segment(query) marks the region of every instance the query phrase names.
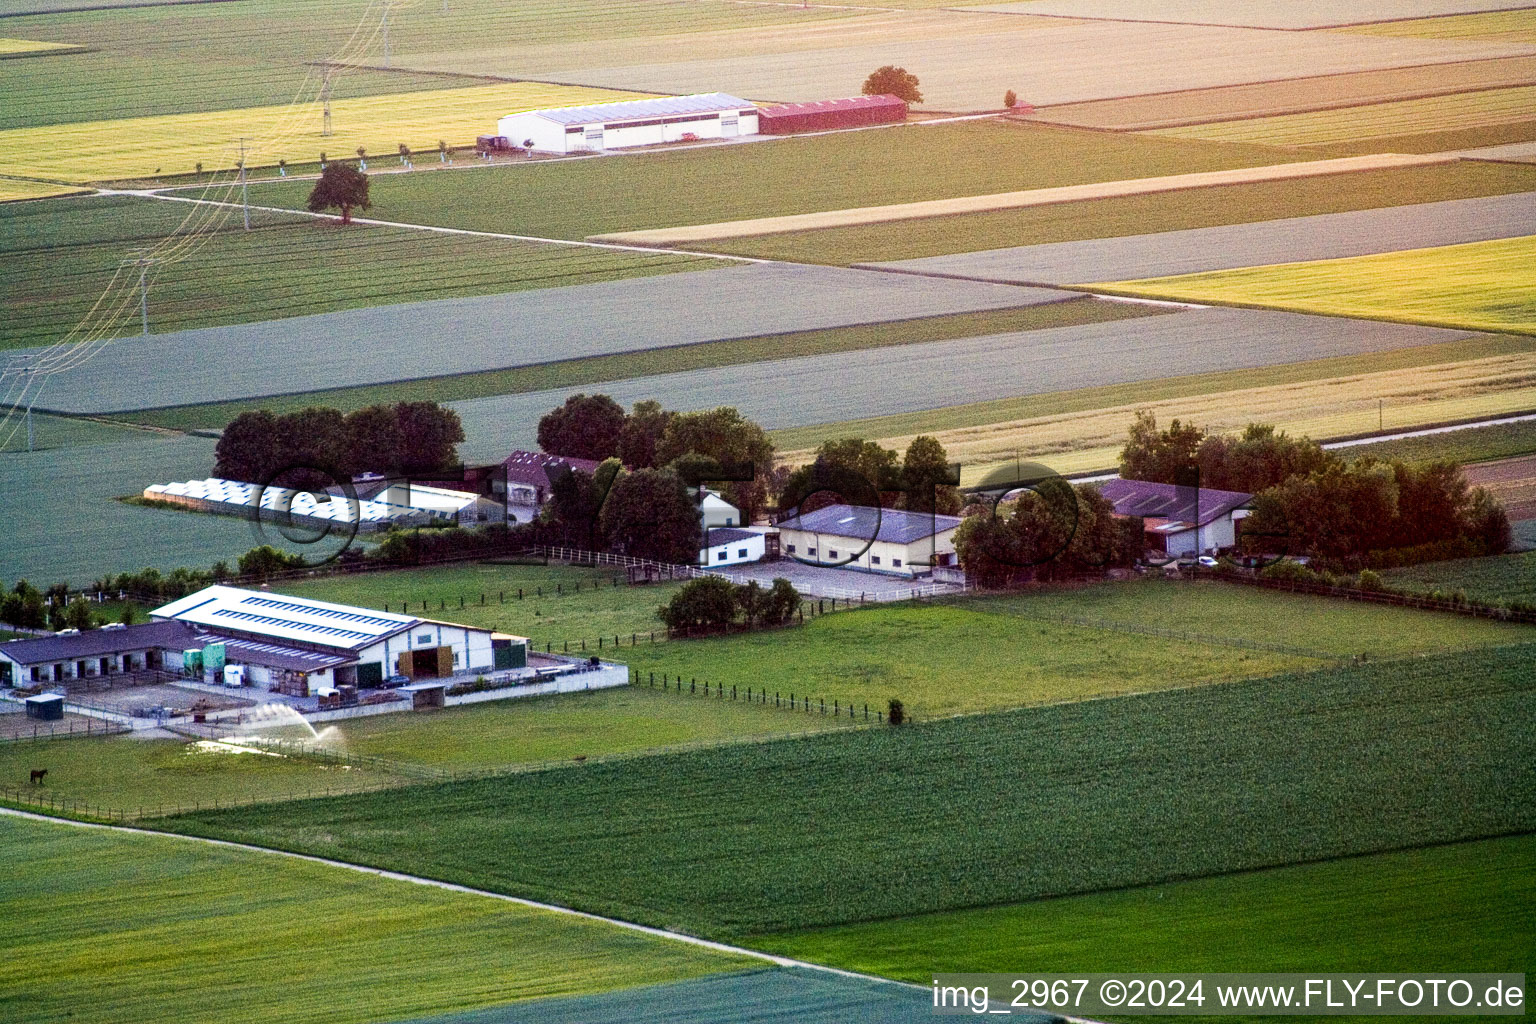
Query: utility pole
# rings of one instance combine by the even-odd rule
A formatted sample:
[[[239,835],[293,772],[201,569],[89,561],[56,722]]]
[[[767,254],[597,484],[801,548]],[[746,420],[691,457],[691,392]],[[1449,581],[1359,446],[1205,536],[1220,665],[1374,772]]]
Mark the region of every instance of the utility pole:
[[[144,260],[139,261],[140,272],[139,283],[141,294],[141,317],[142,333],[146,338],[149,334],[147,298],[147,281],[146,276],[150,261]]]
[[[332,136],[332,119],[331,106],[332,78],[335,68],[331,67],[326,70],[322,84],[320,97],[323,105],[323,117],[322,136],[327,137]]]
[[[246,176],[245,141],[242,136],[240,143],[239,171],[242,194],[242,199],[244,230],[250,231],[250,222],[248,200],[248,192]]]

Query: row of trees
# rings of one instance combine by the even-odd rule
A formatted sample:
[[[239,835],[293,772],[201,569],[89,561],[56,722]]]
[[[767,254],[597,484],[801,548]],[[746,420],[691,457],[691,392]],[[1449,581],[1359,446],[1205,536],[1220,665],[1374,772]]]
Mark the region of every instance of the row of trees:
[[[752,629],[786,625],[792,620],[799,608],[800,596],[788,579],[776,578],[768,589],[753,580],[741,586],[718,577],[702,577],[691,581],[678,590],[667,604],[658,608],[657,614],[670,629],[723,629],[739,625]]]
[[[917,436],[901,455],[874,442],[856,438],[831,439],[818,446],[813,461],[790,472],[779,486],[778,507],[782,509],[799,508],[802,514],[836,502],[951,515],[959,512],[962,504],[958,486],[958,468],[950,463],[942,445],[932,436]]]
[[[1203,429],[1177,420],[1160,430],[1152,413],[1139,412],[1121,456],[1121,477],[1253,493],[1254,514],[1244,523],[1243,534],[1255,549],[1316,556],[1354,571],[1365,565],[1401,564],[1459,555],[1503,552],[1511,540],[1507,515],[1485,489],[1470,487],[1459,465],[1451,461],[1413,463],[1364,455],[1348,461],[1308,438],[1293,438],[1266,425],[1252,424],[1237,438],[1210,434]]]
[[[1090,484],[1073,485],[1058,477],[1041,481],[1036,487],[1003,495],[994,507],[974,502],[963,509],[964,518],[955,536],[956,553],[971,582],[996,587],[1034,580],[1048,580],[1130,564],[1143,552],[1141,519],[1115,517],[1113,505]]]
[[[43,592],[23,578],[0,598],[0,622],[27,629],[90,629],[100,624],[101,617],[95,604],[80,598],[69,600],[65,585],[56,585]]]
[[[289,486],[325,486],[325,475],[338,482],[368,471],[387,475],[432,473],[452,469],[457,463],[457,445],[465,439],[458,413],[432,402],[404,402],[369,406],[345,415],[333,408],[312,407],[281,416],[265,410],[242,413],[225,428],[216,448],[215,476],[254,483],[279,483]]]

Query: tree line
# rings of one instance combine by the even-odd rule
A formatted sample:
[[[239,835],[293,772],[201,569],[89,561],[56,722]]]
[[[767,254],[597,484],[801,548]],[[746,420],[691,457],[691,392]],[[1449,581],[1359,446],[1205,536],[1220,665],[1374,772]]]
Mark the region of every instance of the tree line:
[[[216,448],[214,476],[232,480],[297,487],[321,487],[369,472],[389,476],[428,474],[452,470],[457,464],[457,445],[465,439],[458,413],[430,401],[373,405],[345,414],[333,408],[312,407],[280,416],[264,409],[240,414],[225,427]]]

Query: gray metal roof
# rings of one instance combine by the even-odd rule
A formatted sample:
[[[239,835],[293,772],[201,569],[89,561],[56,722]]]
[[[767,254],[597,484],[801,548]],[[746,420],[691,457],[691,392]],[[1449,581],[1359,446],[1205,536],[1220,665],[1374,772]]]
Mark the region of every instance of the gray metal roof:
[[[21,666],[99,657],[155,648],[180,650],[200,645],[194,630],[182,622],[171,620],[154,622],[118,628],[102,628],[41,638],[10,641],[0,644],[0,654]]]
[[[577,107],[551,108],[517,112],[508,116],[527,114],[566,125],[645,119],[677,115],[734,110],[754,110],[754,104],[726,93],[713,93],[639,100]]]
[[[1203,526],[1232,511],[1249,504],[1252,494],[1189,486],[1181,486],[1137,480],[1116,479],[1105,482],[1100,493],[1113,504],[1117,513],[1124,515],[1174,520]]]
[[[708,531],[706,546],[716,546],[755,538],[761,535],[753,531],[723,527],[721,528],[713,528]]]
[[[905,544],[928,538],[958,527],[961,521],[960,517],[911,512],[899,510],[838,504],[825,507],[801,516],[797,515],[777,524],[781,530],[801,530],[833,536]]]

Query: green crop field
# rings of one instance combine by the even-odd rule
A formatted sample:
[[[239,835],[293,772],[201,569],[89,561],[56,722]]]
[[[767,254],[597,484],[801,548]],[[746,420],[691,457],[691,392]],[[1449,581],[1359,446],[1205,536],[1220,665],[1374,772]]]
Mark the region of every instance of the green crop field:
[[[1435,562],[1386,571],[1383,575],[1391,585],[1419,591],[1463,592],[1471,599],[1493,603],[1520,601],[1536,604],[1536,551],[1523,553]]]
[[[1427,462],[1447,459],[1466,464],[1536,453],[1536,422],[1527,421],[1488,427],[1471,428],[1430,435],[1364,444],[1341,450],[1340,454],[1350,458],[1369,455],[1381,458],[1398,458],[1414,462]]]
[[[596,250],[358,225],[344,228],[334,222],[257,212],[250,232],[241,231],[240,210],[204,208],[196,214],[223,229],[177,250],[175,262],[151,268],[149,299],[150,328],[154,333],[297,316],[360,307],[577,284],[724,265],[709,259]],[[87,199],[32,203],[0,208],[0,253],[9,271],[0,282],[0,300],[9,312],[0,334],[0,348],[43,345],[59,340],[90,311],[134,246],[159,245],[195,208],[182,204],[126,199]],[[137,334],[141,329],[137,300],[120,310],[116,334]]]
[[[386,220],[561,238],[579,238],[594,234],[807,212],[1284,162],[1283,152],[1259,147],[1119,135],[1024,124],[973,122],[771,140],[745,145],[632,155],[623,158],[507,166],[454,174],[393,175],[373,182],[371,215]],[[295,182],[252,186],[252,202],[289,208],[301,207],[311,186]]]
[[[510,565],[476,564],[404,570],[286,582],[281,589],[299,596],[396,611],[406,604],[410,612],[498,630],[532,639],[541,650],[551,642],[558,651],[562,642],[622,635],[627,644],[632,633],[647,637],[653,631],[665,630],[655,613],[680,584],[628,585],[611,570],[555,565]]]
[[[1536,251],[1536,237],[1524,237],[1340,259],[1296,263],[1091,286],[1111,293],[1199,302],[1253,306],[1468,329],[1536,334],[1536,295],[1529,286],[1531,260]]]
[[[1530,922],[1536,915],[1536,836],[1527,835],[1372,855],[1118,891],[831,928],[753,937],[753,947],[812,961],[927,985],[934,972],[1012,972],[1022,963],[1035,972],[1166,972],[1395,971],[1405,963],[1466,965],[1462,970],[1522,972],[1536,955]]]
[[[120,414],[123,420],[177,429],[221,427],[241,412],[259,408],[284,413],[317,404],[347,410],[375,403],[429,400],[447,402],[565,387],[578,387],[649,375],[742,364],[763,360],[832,353],[1158,315],[1166,310],[1143,305],[1130,305],[1085,297],[1035,306],[930,317],[886,323],[788,333],[567,360],[391,384],[321,391],[262,399],[184,406]]]
[[[403,784],[412,780],[385,769],[359,765],[327,764],[305,759],[235,751],[220,744],[191,744],[175,739],[141,739],[129,735],[104,738],[73,738],[0,742],[0,802],[8,798],[4,790],[20,791],[28,803],[47,798],[69,803],[71,812],[93,817],[97,808],[134,815],[155,813],[161,808],[225,805],[299,798],[318,793],[351,791]],[[29,770],[45,767],[49,773],[43,786],[29,787]]]
[[[11,859],[0,901],[0,941],[8,953],[0,967],[0,1016],[14,1024],[72,1019],[163,1024],[216,1020],[236,1024],[274,1021],[357,1024],[670,981],[757,966],[754,961],[481,896],[451,892],[267,854],[217,848],[176,838],[100,831],[7,818],[0,819],[0,844]]]
[[[1117,888],[1536,829],[1536,679],[1529,671],[1534,648],[1527,645],[1145,695],[687,753],[466,782],[164,819],[165,827],[415,872],[674,928],[720,936],[837,924]]]
[[[986,213],[958,215],[845,228],[831,228],[709,243],[710,251],[816,263],[842,264],[919,258],[987,249],[1180,230],[1536,190],[1536,166],[1464,162],[1454,164],[1360,172],[1346,175],[1203,188]]]
[[[800,715],[727,700],[699,699],[642,687],[617,689],[470,705],[427,714],[381,715],[344,722],[335,727],[345,751],[451,768],[492,768],[647,751],[665,747],[715,744],[771,738],[810,731],[820,731],[846,724],[846,719]]]
[[[871,607],[819,617],[793,629],[673,642],[621,652],[626,662],[643,673],[666,673],[744,689],[749,686],[826,701],[826,705],[885,708],[889,699],[901,699],[910,714],[923,719],[955,714],[1223,682],[1318,665],[1315,659],[1010,617],[981,604],[968,607],[917,605]]]
[[[129,426],[100,421],[33,413],[33,449],[37,451],[141,440],[145,438],[146,432]],[[25,423],[12,435],[11,428],[17,425],[14,418],[0,432],[0,453],[27,451],[28,439]]]

